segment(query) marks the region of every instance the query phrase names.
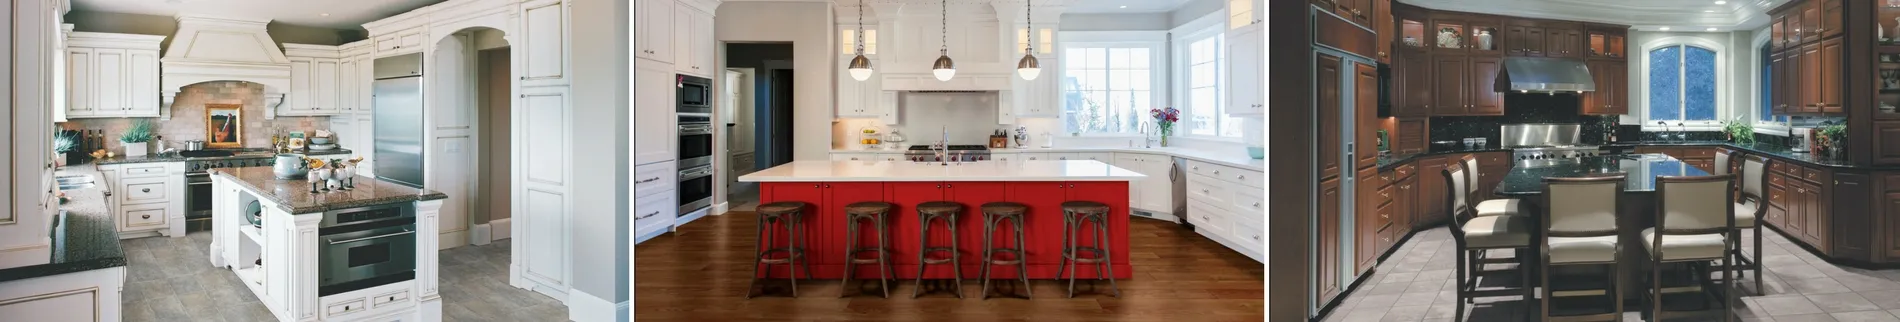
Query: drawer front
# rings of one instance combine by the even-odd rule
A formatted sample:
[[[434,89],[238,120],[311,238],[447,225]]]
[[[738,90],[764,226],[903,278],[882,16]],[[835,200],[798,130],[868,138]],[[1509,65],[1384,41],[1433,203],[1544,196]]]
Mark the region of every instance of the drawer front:
[[[1405,164],[1407,165],[1402,165],[1396,168],[1397,176],[1394,178],[1402,180],[1406,178],[1412,177],[1416,172],[1416,166],[1412,164]]]
[[[363,311],[367,309],[367,305],[365,305],[365,301],[361,299],[356,299],[347,301],[331,304],[325,309],[326,316],[335,316]]]
[[[1510,164],[1509,154],[1505,152],[1489,152],[1478,154],[1479,161],[1481,167],[1508,167]]]
[[[1229,192],[1225,191],[1225,185],[1220,181],[1205,176],[1195,175],[1190,177],[1187,187],[1188,198],[1191,200],[1197,200],[1212,205],[1223,205],[1227,203],[1228,196]]]
[[[1224,236],[1226,232],[1229,228],[1224,214],[1216,207],[1211,206],[1203,202],[1190,200],[1188,204],[1188,221],[1205,234],[1212,236]]]
[[[416,32],[405,34],[401,36],[401,45],[405,48],[420,49],[422,45],[423,35],[421,31],[416,31]]]
[[[375,40],[378,51],[391,51],[401,47],[400,38],[392,35],[392,36],[379,37]]]
[[[678,211],[678,205],[673,202],[675,194],[669,193],[661,193],[639,198],[635,202],[635,225],[637,229],[655,226],[671,226]]]
[[[123,168],[123,177],[127,178],[146,177],[162,177],[166,175],[165,165],[141,165],[139,166],[130,166]]]
[[[1017,158],[1021,160],[1032,161],[1037,161],[1054,160],[1049,153],[1020,153]]]
[[[1386,253],[1390,248],[1395,246],[1399,239],[1404,236],[1406,229],[1396,225],[1384,227],[1378,234],[1377,247],[1381,254]]]
[[[162,203],[154,204],[123,205],[122,217],[120,221],[123,229],[128,230],[135,230],[167,227],[167,221],[166,204]]]
[[[1258,221],[1238,220],[1234,220],[1228,233],[1230,242],[1241,245],[1241,247],[1254,252],[1259,252],[1263,250],[1265,245],[1265,235],[1264,230],[1260,228]]]
[[[640,166],[636,168],[635,181],[636,198],[645,196],[664,191],[673,190],[668,188],[677,185],[677,171],[675,167],[676,163],[670,161]]]
[[[129,178],[124,180],[122,192],[124,195],[122,203],[129,204],[152,203],[157,202],[161,203],[169,201],[167,186],[167,180],[164,178]]]
[[[1113,161],[1113,153],[1074,153],[1069,160],[1093,160],[1108,163]]]
[[[1815,183],[1826,183],[1831,184],[1831,175],[1826,171],[1816,168],[1804,168],[1802,173],[1802,178],[1807,181]]]
[[[1776,186],[1778,187],[1785,186],[1785,182],[1786,180],[1785,175],[1771,174],[1769,177],[1769,182],[1771,186]]]
[[[409,296],[409,290],[404,290],[376,296],[370,299],[373,306],[380,307],[387,305],[400,304],[408,302]]]
[[[1682,152],[1683,158],[1713,158],[1717,149],[1711,148],[1685,148]]]
[[[1770,204],[1785,207],[1786,205],[1786,189],[1779,186],[1772,186],[1768,188],[1768,199]]]
[[[1388,205],[1394,201],[1394,197],[1397,190],[1396,187],[1388,185],[1378,190],[1378,197],[1379,199],[1377,205],[1382,206]],[[1237,205],[1240,201],[1237,197],[1235,201]]]
[[[1231,206],[1226,208],[1235,215],[1240,220],[1263,221],[1265,210],[1265,200],[1263,191],[1256,189],[1236,189],[1230,201]],[[1396,187],[1388,187],[1390,194],[1396,199],[1403,191],[1397,190]]]
[[[874,154],[850,153],[852,154],[831,154],[831,161],[872,161],[877,160],[876,155]]]
[[[1394,211],[1396,211],[1396,207],[1392,205],[1382,205],[1384,206],[1379,206],[1375,212],[1376,215],[1370,219],[1374,220],[1373,226],[1378,227],[1385,227],[1389,225],[1393,222],[1392,220]]]
[[[1803,174],[1801,167],[1790,164],[1782,165],[1783,172],[1789,176],[1797,178],[1800,178]]]

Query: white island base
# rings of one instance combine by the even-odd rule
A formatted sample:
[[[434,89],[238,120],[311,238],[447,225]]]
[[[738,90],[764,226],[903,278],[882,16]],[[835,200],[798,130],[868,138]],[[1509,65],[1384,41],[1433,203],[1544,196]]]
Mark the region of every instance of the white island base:
[[[294,214],[286,210],[308,208],[310,200],[297,200],[303,196],[319,203],[334,199],[350,199],[349,196],[326,195],[306,196],[300,192],[284,192],[282,186],[272,187],[270,182],[240,182],[260,180],[254,176],[233,176],[228,173],[213,173],[213,240],[209,248],[209,260],[213,266],[230,269],[250,289],[279,321],[413,321],[434,322],[442,320],[442,300],[439,293],[437,242],[435,238],[416,238],[414,279],[319,297],[320,240],[317,226],[324,218],[322,211]],[[415,205],[416,236],[437,236],[437,217],[443,200],[404,201]],[[264,220],[262,228],[253,227],[243,215],[246,205],[253,201],[261,202]],[[255,191],[260,186],[273,190],[274,196],[263,195]],[[275,198],[292,198],[288,207]],[[369,186],[360,182],[376,180],[359,176],[359,186]]]

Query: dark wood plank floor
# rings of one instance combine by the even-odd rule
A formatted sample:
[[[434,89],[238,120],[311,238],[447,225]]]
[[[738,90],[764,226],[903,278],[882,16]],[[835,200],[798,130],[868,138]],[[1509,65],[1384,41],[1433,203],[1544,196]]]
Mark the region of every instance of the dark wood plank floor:
[[[778,292],[745,300],[754,249],[756,215],[749,212],[734,212],[721,216],[710,216],[636,246],[634,269],[635,288],[634,315],[638,321],[896,321],[941,320],[992,321],[1012,320],[1065,321],[1260,321],[1264,319],[1263,265],[1175,224],[1137,218],[1130,223],[1130,262],[1135,268],[1135,278],[1119,280],[1122,298],[1109,297],[1107,282],[1097,283],[1103,294],[1093,293],[1078,280],[1076,298],[1065,298],[1066,283],[1043,280],[1032,281],[1033,299],[999,298],[980,300],[980,282],[968,276],[964,284],[965,299],[957,299],[948,293],[934,293],[918,299],[908,298],[915,286],[910,280],[894,284],[889,300],[872,293],[839,299],[841,288],[838,280],[800,281],[798,298],[789,298]]]

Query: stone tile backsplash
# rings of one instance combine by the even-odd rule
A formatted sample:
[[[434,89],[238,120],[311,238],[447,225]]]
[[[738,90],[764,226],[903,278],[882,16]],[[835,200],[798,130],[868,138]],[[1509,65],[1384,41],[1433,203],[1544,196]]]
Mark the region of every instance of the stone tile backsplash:
[[[155,118],[77,118],[60,124],[61,128],[72,130],[104,130],[108,148],[123,152],[117,138],[137,120],[153,120],[158,135],[162,136],[170,147],[183,148],[179,142],[189,140],[206,140],[205,104],[242,104],[243,146],[247,148],[268,148],[271,135],[291,131],[311,131],[328,128],[328,117],[303,117],[281,116],[274,119],[265,119],[263,89],[261,84],[237,81],[221,81],[196,84],[184,87],[178,95],[170,108],[171,117],[168,121]],[[155,146],[154,151],[163,150]]]

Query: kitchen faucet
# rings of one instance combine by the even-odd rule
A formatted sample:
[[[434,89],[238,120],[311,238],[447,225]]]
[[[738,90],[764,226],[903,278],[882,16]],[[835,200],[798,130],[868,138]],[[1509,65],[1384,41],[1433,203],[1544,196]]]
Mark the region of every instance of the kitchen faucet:
[[[948,149],[948,144],[947,126],[942,129],[942,139],[932,144],[931,149],[940,162],[940,165],[949,166],[948,160],[949,156]]]

